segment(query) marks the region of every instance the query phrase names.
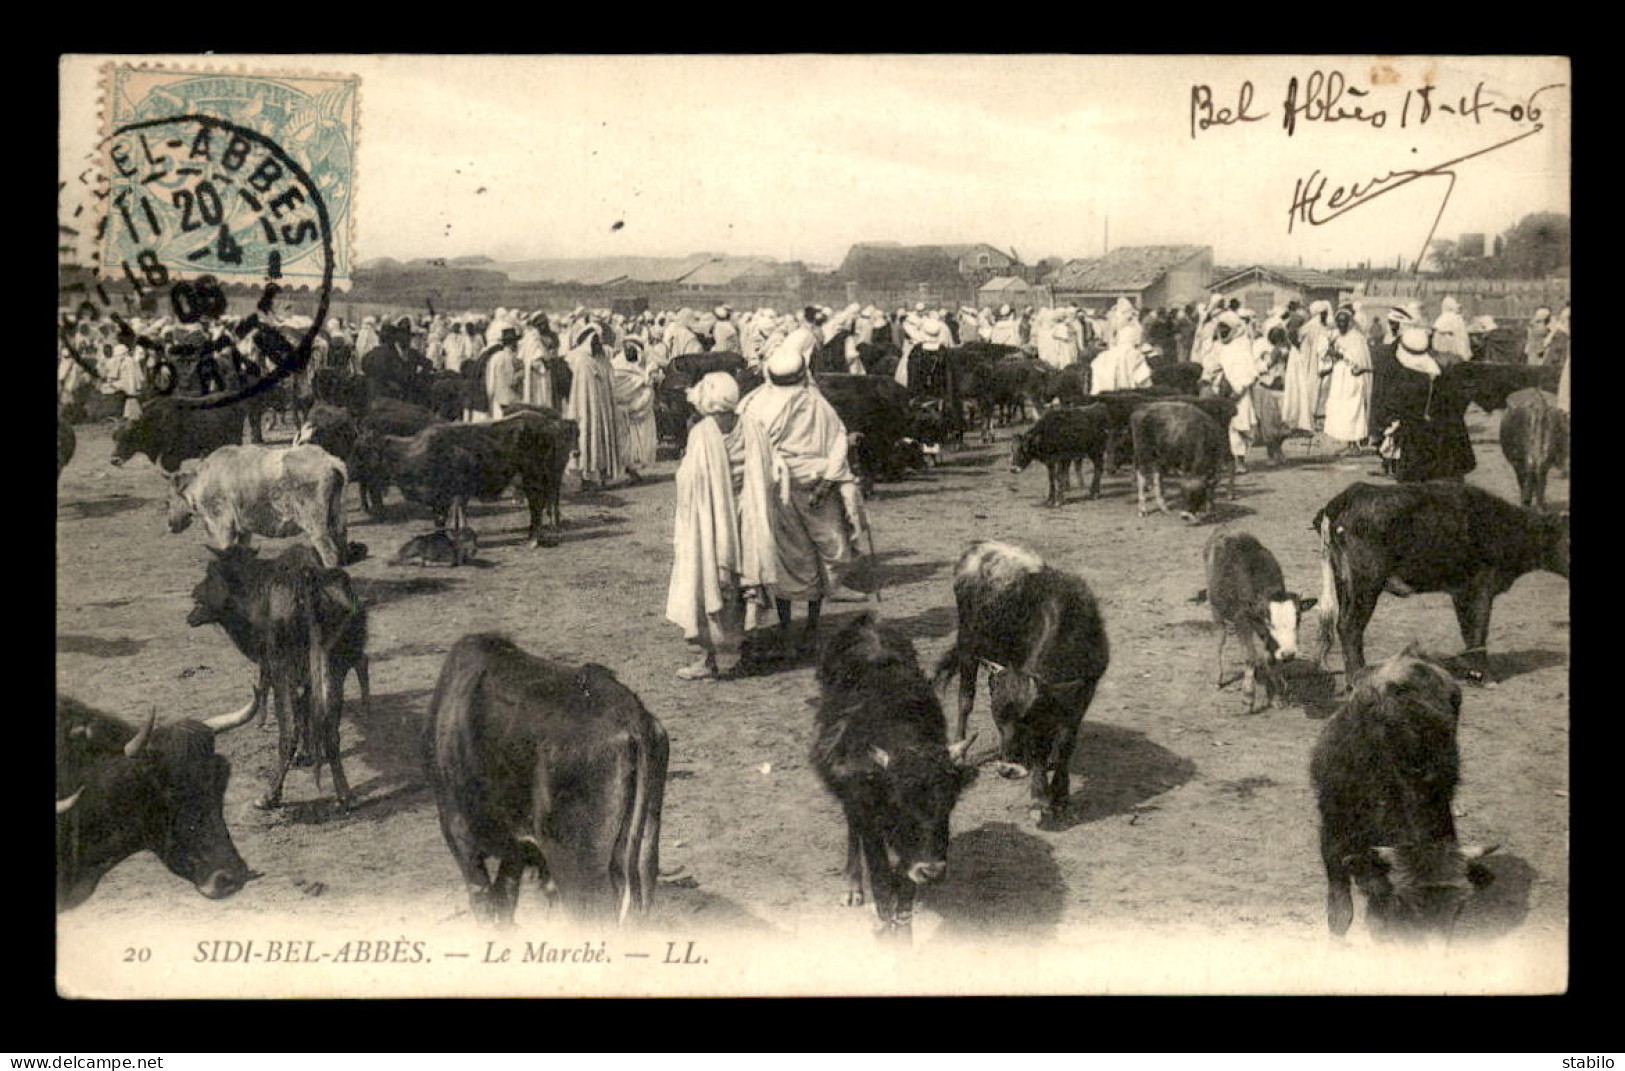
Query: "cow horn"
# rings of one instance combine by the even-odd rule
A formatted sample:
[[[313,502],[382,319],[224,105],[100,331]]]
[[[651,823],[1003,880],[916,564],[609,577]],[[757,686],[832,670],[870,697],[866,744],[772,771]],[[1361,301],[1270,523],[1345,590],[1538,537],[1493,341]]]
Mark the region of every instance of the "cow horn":
[[[65,814],[73,808],[85,790],[83,786],[68,798],[56,800],[56,814],[59,816]]]
[[[153,706],[149,711],[149,717],[146,723],[138,733],[124,747],[124,754],[128,757],[135,757],[145,748],[150,739],[156,720],[156,710]]]
[[[262,700],[262,692],[257,687],[249,704],[238,710],[203,721],[204,726],[216,734],[232,730],[246,724],[253,719]]]

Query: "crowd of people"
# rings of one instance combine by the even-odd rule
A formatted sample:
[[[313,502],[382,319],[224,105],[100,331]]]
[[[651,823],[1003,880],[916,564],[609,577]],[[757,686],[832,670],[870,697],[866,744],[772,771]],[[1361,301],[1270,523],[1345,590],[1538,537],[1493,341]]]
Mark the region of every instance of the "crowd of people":
[[[739,671],[742,638],[771,607],[777,613],[783,654],[813,645],[824,599],[858,599],[842,582],[867,527],[863,500],[847,457],[847,430],[816,384],[815,359],[834,352],[846,372],[864,374],[880,352],[896,360],[889,374],[915,390],[924,356],[976,341],[1019,348],[1057,371],[1083,364],[1092,393],[1146,387],[1155,363],[1190,361],[1201,366],[1200,391],[1236,399],[1228,440],[1241,472],[1255,442],[1279,460],[1284,439],[1321,434],[1350,455],[1375,449],[1398,480],[1459,479],[1475,465],[1463,418],[1468,401],[1439,383],[1445,368],[1475,359],[1493,319],[1467,320],[1451,297],[1430,325],[1415,302],[1373,315],[1358,302],[1285,303],[1263,314],[1215,294],[1203,308],[1139,309],[1125,298],[1100,314],[1078,307],[950,309],[925,304],[888,313],[873,306],[807,307],[798,314],[729,308],[624,314],[580,307],[562,315],[497,308],[493,314],[363,317],[358,325],[293,316],[254,331],[230,317],[187,326],[167,318],[81,324],[63,335],[59,366],[59,401],[89,387],[123,399],[123,416],[134,416],[153,381],[173,375],[188,392],[209,393],[264,373],[283,347],[313,338],[312,359],[297,377],[303,390],[318,369],[337,369],[383,386],[429,370],[483,378],[485,407],[464,410],[465,420],[498,420],[515,405],[552,406],[578,425],[578,446],[570,465],[586,489],[637,480],[656,458],[655,390],[671,360],[707,351],[740,353],[765,381],[743,397],[734,376],[714,371],[688,391],[698,417],[676,476],[674,553],[666,616],[699,651],[678,673],[685,679],[724,677]],[[1568,409],[1569,307],[1542,309],[1529,320],[1524,356],[1530,364],[1562,365],[1558,406]],[[791,633],[793,602],[806,603],[805,630],[797,643]],[[568,366],[570,387],[563,392],[548,363]]]

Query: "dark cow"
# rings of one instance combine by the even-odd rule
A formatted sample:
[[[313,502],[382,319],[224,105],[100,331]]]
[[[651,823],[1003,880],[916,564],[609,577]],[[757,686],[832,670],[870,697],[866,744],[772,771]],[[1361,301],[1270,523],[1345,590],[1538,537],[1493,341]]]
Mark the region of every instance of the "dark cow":
[[[657,881],[660,823],[669,749],[667,733],[631,690],[600,665],[569,666],[531,656],[502,636],[483,634],[462,637],[448,655],[431,700],[423,751],[445,838],[467,885],[473,912],[481,920],[511,925],[524,869],[535,866],[548,895],[574,916],[592,921],[648,913]],[[496,862],[494,882],[486,861]]]
[[[58,479],[74,455],[76,447],[76,435],[70,423],[59,414],[57,421],[57,443]]]
[[[241,653],[259,666],[261,686],[274,688],[279,732],[279,759],[266,794],[255,805],[267,810],[280,805],[284,781],[298,754],[306,755],[319,772],[323,762],[331,766],[336,799],[342,809],[350,806],[350,791],[342,768],[339,741],[344,679],[353,668],[360,682],[364,706],[371,712],[366,653],[367,615],[343,569],[325,569],[310,548],[298,545],[272,560],[260,561],[249,548],[236,547],[214,554],[203,579],[193,590],[194,607],[186,619],[190,627],[219,624]]]
[[[142,453],[167,472],[176,472],[184,460],[205,457],[221,446],[241,444],[245,413],[238,403],[207,409],[183,406],[173,397],[156,397],[144,403],[140,417],[119,424],[114,431],[113,465],[121,465],[136,453]]]
[[[370,431],[376,434],[410,436],[443,421],[435,412],[408,402],[390,398],[378,398],[369,404],[358,419],[351,411],[321,402],[315,403],[294,440],[294,445],[309,444],[318,446],[345,462],[352,480],[359,488],[363,507],[375,518],[382,514],[388,482],[377,470],[366,470],[369,480],[365,482],[357,479],[354,467],[349,465],[362,432]]]
[[[868,375],[827,374],[817,377],[818,388],[833,407],[855,442],[852,458],[854,472],[864,484],[865,494],[874,482],[900,479],[910,470],[925,467],[925,455],[919,442],[913,438],[914,420],[907,391],[893,380]]]
[[[1554,398],[1539,390],[1525,389],[1511,394],[1500,424],[1499,436],[1502,449],[1518,480],[1521,505],[1545,509],[1545,493],[1548,471],[1554,464],[1566,472],[1568,464],[1569,438],[1569,414],[1556,407]]]
[[[715,351],[687,354],[674,358],[663,368],[661,380],[656,389],[655,410],[658,436],[673,442],[680,452],[686,449],[688,431],[699,415],[687,399],[686,392],[708,374],[719,371],[734,375],[742,397],[763,382],[761,374],[739,353]]]
[[[1323,730],[1312,755],[1311,770],[1320,815],[1320,849],[1328,883],[1327,912],[1331,934],[1345,935],[1355,915],[1350,881],[1362,892],[1368,929],[1376,939],[1420,937],[1432,933],[1447,937],[1474,888],[1489,884],[1492,874],[1476,860],[1489,852],[1458,846],[1451,805],[1460,774],[1456,737],[1461,690],[1444,670],[1407,650],[1369,671]]]
[[[1203,369],[1199,362],[1191,361],[1176,361],[1151,366],[1151,386],[1158,388],[1169,389],[1181,395],[1195,396],[1198,391]]]
[[[153,851],[173,873],[193,883],[201,894],[213,900],[231,896],[251,877],[233,842],[221,810],[230,772],[229,761],[214,752],[214,736],[251,721],[262,697],[258,690],[247,707],[203,721],[188,720],[155,728],[154,714],[140,731],[66,696],[57,695],[57,749],[56,899],[58,912],[76,907],[91,896],[102,877],[122,861],[140,851]]]
[[[1221,475],[1228,471],[1230,479],[1230,497],[1235,498],[1235,468],[1224,427],[1190,402],[1152,402],[1135,409],[1130,418],[1139,514],[1147,516],[1145,489],[1149,479],[1158,511],[1168,513],[1161,486],[1163,473],[1177,471],[1197,479],[1198,483],[1186,491],[1186,507],[1181,516],[1192,523],[1212,512]]]
[[[410,539],[404,544],[391,564],[398,566],[416,564],[421,567],[431,565],[448,565],[452,567],[459,567],[475,558],[478,546],[477,534],[472,530],[464,528],[450,531],[440,530]]]
[[[358,419],[366,412],[368,400],[367,384],[365,378],[337,368],[319,368],[312,371],[312,388],[315,401],[345,409]]]
[[[1555,366],[1535,366],[1469,362],[1460,362],[1442,370],[1437,385],[1438,389],[1448,394],[1464,396],[1488,413],[1506,406],[1510,396],[1518,391],[1532,389],[1556,392],[1562,370]]]
[[[1079,728],[1110,658],[1107,638],[1097,604],[1083,579],[1047,566],[1035,552],[1014,545],[985,541],[972,543],[957,564],[953,583],[958,615],[957,639],[936,668],[937,684],[959,676],[959,703],[956,739],[963,741],[975,697],[977,677],[984,665],[988,670],[993,716],[1000,733],[1005,775],[1030,777],[1034,818],[1041,823],[1064,809],[1070,796],[1070,763]]]
[[[993,425],[995,420],[1002,417],[1007,423],[1013,413],[1018,417],[1027,405],[1039,406],[1048,374],[1048,365],[1028,356],[1020,347],[978,342],[964,345],[950,353],[954,387],[959,399],[974,403],[984,443],[994,442]]]
[[[1093,477],[1089,493],[1090,498],[1098,498],[1110,432],[1110,416],[1105,406],[1096,405],[1083,408],[1059,408],[1048,410],[1033,427],[1012,441],[1011,473],[1020,472],[1035,460],[1045,463],[1049,477],[1049,492],[1044,504],[1057,508],[1064,503],[1069,465],[1077,464],[1081,478],[1081,461],[1087,457],[1093,464]]]
[[[1320,613],[1323,663],[1336,633],[1341,633],[1346,687],[1364,663],[1363,634],[1383,591],[1403,597],[1418,593],[1447,592],[1451,596],[1466,649],[1463,656],[1470,678],[1481,681],[1487,668],[1487,638],[1493,600],[1526,573],[1543,570],[1569,577],[1569,521],[1567,513],[1553,516],[1515,506],[1477,487],[1442,482],[1385,486],[1355,483],[1328,502],[1316,515],[1312,524],[1321,535],[1324,551]]]
[[[530,546],[553,545],[553,538],[544,532],[544,515],[551,509],[555,528],[559,523],[558,505],[561,477],[576,442],[576,425],[547,409],[528,407],[496,422],[434,425],[409,438],[362,431],[352,456],[351,468],[358,482],[371,485],[395,483],[407,499],[431,510],[438,528],[468,528],[466,511],[469,498],[492,500],[499,496],[518,478],[530,511]]]
[[[1242,642],[1246,663],[1243,676],[1249,714],[1255,711],[1256,673],[1261,670],[1265,681],[1265,710],[1277,696],[1286,697],[1285,682],[1281,679],[1280,664],[1296,658],[1298,625],[1302,613],[1316,605],[1316,598],[1301,598],[1286,588],[1283,573],[1274,555],[1252,534],[1219,530],[1210,537],[1203,551],[1207,585],[1196,597],[1197,602],[1208,601],[1218,628],[1218,688],[1226,686],[1223,656],[1228,631],[1233,628]],[[1262,646],[1263,658],[1259,658],[1255,642]]]
[[[970,740],[948,746],[941,705],[919,667],[911,641],[900,629],[879,623],[866,612],[845,625],[826,647],[818,672],[821,694],[811,758],[821,780],[840,803],[847,821],[847,905],[862,906],[866,889],[884,932],[903,937],[910,933],[915,886],[941,881],[946,875],[950,814],[961,792],[977,771],[963,762]]]

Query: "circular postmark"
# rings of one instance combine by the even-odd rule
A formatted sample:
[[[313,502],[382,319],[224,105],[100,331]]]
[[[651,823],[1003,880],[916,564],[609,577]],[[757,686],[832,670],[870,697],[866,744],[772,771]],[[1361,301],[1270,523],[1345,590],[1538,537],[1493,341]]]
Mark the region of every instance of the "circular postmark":
[[[112,337],[133,350],[137,344],[156,354],[149,387],[186,408],[217,408],[254,397],[307,366],[328,309],[335,272],[333,230],[327,204],[309,173],[280,145],[262,133],[210,115],[188,114],[129,121],[102,141],[100,148],[108,165],[103,188],[94,192],[104,207],[95,234],[92,277],[63,287],[83,294],[59,319],[59,337],[68,355],[94,380],[107,382],[98,362],[75,344],[80,325],[105,320],[113,325]],[[316,311],[293,338],[269,319],[290,269],[316,284]],[[228,387],[220,377],[199,395],[174,394],[181,382],[173,358],[213,359],[220,353],[236,365],[237,385]],[[179,339],[156,339],[137,331],[138,320],[117,310],[110,288],[119,290],[126,306],[164,311],[186,330]],[[262,286],[254,311],[233,326],[206,330],[226,316],[228,301],[223,281]],[[239,343],[247,339],[271,366],[264,370],[246,366]]]

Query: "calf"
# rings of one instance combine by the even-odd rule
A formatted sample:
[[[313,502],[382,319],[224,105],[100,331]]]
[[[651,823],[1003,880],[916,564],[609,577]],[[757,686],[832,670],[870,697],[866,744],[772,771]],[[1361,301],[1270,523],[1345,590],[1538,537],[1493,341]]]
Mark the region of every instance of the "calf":
[[[255,805],[265,810],[279,806],[285,777],[299,753],[307,755],[319,771],[324,761],[331,766],[336,797],[342,809],[349,806],[350,794],[340,758],[339,735],[345,677],[353,668],[360,682],[364,706],[370,714],[370,691],[366,653],[366,613],[342,569],[324,569],[308,548],[298,545],[274,560],[260,561],[249,548],[237,547],[215,552],[202,581],[193,589],[194,606],[186,621],[193,628],[212,623],[221,625],[239,651],[261,668],[260,688],[274,688],[279,732],[279,761],[266,794]]]
[[[959,625],[955,645],[942,657],[935,675],[939,685],[957,675],[960,683],[956,739],[962,742],[975,698],[977,676],[984,665],[989,671],[992,712],[1001,737],[1003,774],[1030,777],[1033,817],[1041,823],[1066,807],[1070,794],[1070,764],[1078,730],[1110,658],[1101,614],[1089,589],[1082,579],[1049,567],[1031,550],[1008,544],[984,541],[973,543],[960,558],[953,578]]]
[[[1354,915],[1350,883],[1358,886],[1365,902],[1367,925],[1375,939],[1419,937],[1433,932],[1447,937],[1474,887],[1487,885],[1493,875],[1475,860],[1489,852],[1458,847],[1452,809],[1459,768],[1456,734],[1461,698],[1460,689],[1445,671],[1407,651],[1370,670],[1325,727],[1313,751],[1310,770],[1320,813],[1320,851],[1328,882],[1327,912],[1329,929],[1334,936],[1346,934]]]
[[[863,905],[866,885],[883,932],[906,937],[910,931],[915,887],[940,881],[946,876],[951,812],[963,788],[975,778],[975,770],[963,762],[970,740],[948,746],[941,706],[919,667],[911,641],[899,629],[879,623],[866,612],[845,625],[826,647],[818,672],[821,694],[811,758],[821,780],[840,803],[847,821],[847,905]]]
[[[329,569],[345,563],[347,525],[344,497],[346,474],[344,463],[316,446],[278,448],[255,446],[222,446],[193,470],[172,475],[167,517],[172,534],[186,530],[195,515],[200,517],[211,545],[218,550],[249,543],[253,535],[275,538],[304,534]]]
[[[1302,613],[1316,605],[1316,598],[1301,598],[1286,588],[1281,568],[1274,555],[1251,534],[1215,531],[1203,551],[1208,586],[1195,599],[1209,602],[1219,632],[1218,656],[1218,688],[1225,687],[1223,655],[1228,629],[1234,628],[1241,640],[1246,660],[1244,678],[1249,714],[1255,711],[1256,671],[1262,669],[1265,682],[1265,709],[1278,694],[1284,699],[1286,692],[1278,665],[1296,658],[1298,623]],[[1263,659],[1258,658],[1255,640],[1263,646]]]
[[[202,721],[186,720],[156,728],[154,714],[140,730],[65,696],[57,695],[56,762],[56,910],[69,910],[90,898],[101,878],[125,859],[141,851],[153,851],[173,873],[189,881],[208,899],[221,899],[239,891],[250,877],[223,817],[223,799],[230,774],[230,763],[214,751],[214,737],[251,721],[262,696],[257,690],[253,700],[240,710]]]
[[[432,564],[458,567],[475,558],[478,545],[477,535],[473,530],[464,528],[449,531],[442,529],[429,534],[412,538],[404,544],[391,564],[399,566],[413,564],[424,566]]]
[[[1493,600],[1527,572],[1542,570],[1569,577],[1569,515],[1552,516],[1514,506],[1475,486],[1440,482],[1383,486],[1355,483],[1328,502],[1312,520],[1324,543],[1323,584],[1320,603],[1323,664],[1335,636],[1341,634],[1346,688],[1364,663],[1363,634],[1383,590],[1404,598],[1415,593],[1449,592],[1466,647],[1467,676],[1481,681],[1487,668],[1486,644]]]
[[[1162,495],[1161,480],[1164,472],[1179,471],[1200,481],[1186,493],[1187,509],[1180,515],[1192,523],[1211,512],[1221,474],[1228,470],[1230,478],[1230,497],[1235,498],[1235,469],[1225,428],[1196,406],[1179,400],[1148,403],[1134,410],[1130,418],[1137,494],[1140,516],[1147,516],[1145,489],[1149,478],[1157,509],[1165,513],[1169,511]]]
[[[1569,436],[1569,415],[1556,407],[1554,398],[1535,388],[1513,392],[1508,398],[1507,409],[1501,419],[1499,436],[1502,449],[1518,480],[1521,506],[1544,509],[1548,470],[1555,464],[1566,473],[1568,462]]]
[[[1068,466],[1077,463],[1081,481],[1081,461],[1087,457],[1093,464],[1093,477],[1089,493],[1090,498],[1098,497],[1110,431],[1110,416],[1105,406],[1092,406],[1080,409],[1060,408],[1047,411],[1033,427],[1012,441],[1010,472],[1019,473],[1035,460],[1042,461],[1049,472],[1049,492],[1044,504],[1057,508],[1064,503]]]
[[[463,636],[448,655],[431,700],[423,749],[444,835],[468,888],[473,913],[481,920],[512,924],[523,870],[535,866],[549,895],[572,914],[592,920],[648,913],[657,881],[660,820],[670,744],[664,728],[608,669],[598,665],[569,666],[532,657],[501,636],[486,634]],[[494,882],[486,861],[497,863]]]

